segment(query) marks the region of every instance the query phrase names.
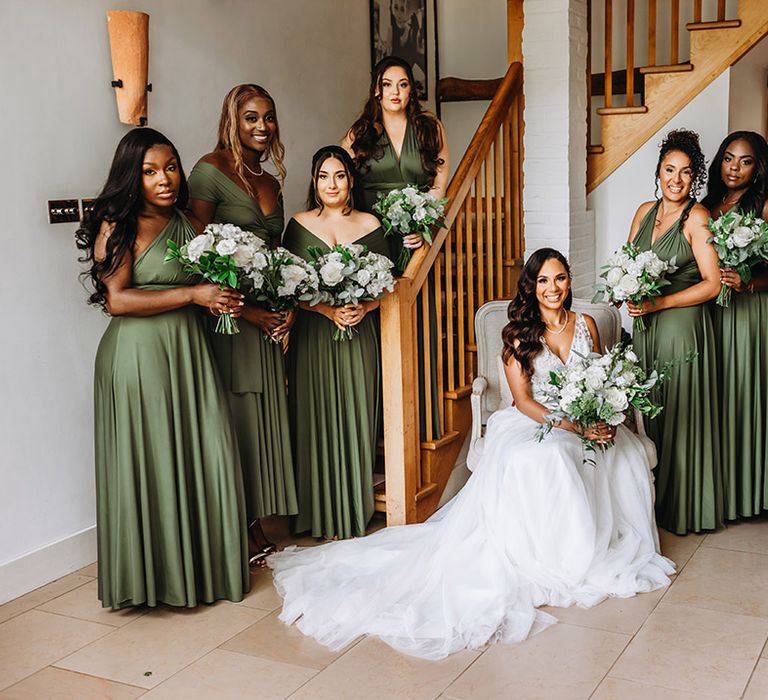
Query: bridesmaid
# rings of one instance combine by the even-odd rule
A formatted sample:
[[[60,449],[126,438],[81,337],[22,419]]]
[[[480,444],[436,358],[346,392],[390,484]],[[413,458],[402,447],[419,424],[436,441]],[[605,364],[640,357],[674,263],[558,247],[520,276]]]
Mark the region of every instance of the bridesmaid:
[[[628,303],[630,317],[648,316],[648,329],[634,335],[634,348],[645,367],[674,363],[658,397],[664,408],[660,416],[648,422],[647,429],[658,450],[656,510],[658,525],[677,534],[714,529],[723,525],[724,501],[720,456],[715,348],[711,320],[705,303],[715,297],[719,290],[719,270],[715,249],[708,242],[708,211],[694,199],[706,176],[705,161],[699,145],[698,135],[684,129],[669,132],[662,144],[656,169],[657,188],[661,188],[661,198],[641,205],[634,216],[629,238],[641,250],[651,250],[664,260],[676,259],[677,271],[667,276],[671,284],[662,288],[664,295],[638,305]]]
[[[189,607],[223,598],[238,602],[249,588],[245,511],[237,447],[197,305],[221,312],[240,309],[240,295],[212,284],[199,284],[176,263],[163,264],[168,238],[181,245],[196,233],[181,211],[187,200],[187,186],[177,151],[165,136],[147,127],[130,131],[119,143],[105,187],[78,230],[76,239],[95,290],[88,300],[113,316],[97,350],[95,369],[95,442],[99,597],[104,607],[164,604]]]
[[[721,411],[721,453],[728,496],[726,518],[731,519],[756,515],[768,508],[768,484],[765,479],[768,456],[768,344],[765,330],[768,325],[768,268],[764,265],[753,270],[753,279],[746,286],[736,270],[728,268],[721,272],[721,282],[734,290],[729,307],[712,306],[718,353],[719,390]],[[707,194],[702,203],[710,210],[713,219],[735,208],[768,219],[768,145],[761,135],[748,131],[739,131],[731,134],[723,141],[710,167]]]
[[[296,462],[299,511],[295,524],[296,533],[311,530],[312,536],[330,539],[363,536],[374,509],[373,476],[380,410],[380,374],[378,301],[368,301],[356,306],[302,305],[292,332],[288,355],[290,412]],[[339,146],[326,146],[313,155],[308,211],[297,214],[289,221],[284,238],[285,247],[307,260],[311,259],[309,248],[316,247],[326,252],[336,244],[361,243],[371,251],[389,256],[389,248],[378,218],[358,210],[361,193],[351,157]],[[354,326],[356,331],[351,340],[333,341],[333,327]]]
[[[268,554],[276,550],[276,546],[267,540],[260,525],[260,518],[273,515],[295,515],[297,508],[290,440],[282,344],[265,338],[265,333],[280,341],[293,322],[293,314],[270,312],[259,307],[248,296],[241,316],[249,323],[240,323],[240,334],[232,336],[213,334],[214,353],[226,386],[240,450],[245,488],[250,540],[250,564],[261,565]],[[219,125],[218,142],[214,151],[202,157],[190,173],[190,210],[203,227],[212,222],[231,223],[256,234],[270,245],[279,243],[284,221],[280,182],[263,169],[264,160],[271,159],[281,178],[285,176],[283,161],[284,149],[281,142],[274,101],[261,86],[244,83],[232,89],[225,98]]]
[[[361,114],[345,135],[341,145],[351,154],[363,180],[365,209],[370,212],[379,195],[410,184],[429,191],[439,199],[445,196],[448,182],[449,154],[443,125],[436,116],[423,110],[416,95],[412,66],[401,58],[390,56],[379,61],[373,70],[369,96]],[[430,293],[430,322],[432,358],[430,363],[432,394],[432,438],[441,438],[437,389],[437,335],[435,318],[436,310],[433,304],[434,294]],[[422,246],[422,239],[416,234],[404,237],[402,245],[414,249]],[[425,426],[427,422],[424,403],[420,400],[421,438],[426,439]],[[401,243],[396,241],[392,248],[393,259],[397,259]],[[419,384],[423,387],[423,366],[419,365]],[[435,279],[430,275],[429,283],[431,292]],[[421,351],[422,339],[419,333],[418,343]]]

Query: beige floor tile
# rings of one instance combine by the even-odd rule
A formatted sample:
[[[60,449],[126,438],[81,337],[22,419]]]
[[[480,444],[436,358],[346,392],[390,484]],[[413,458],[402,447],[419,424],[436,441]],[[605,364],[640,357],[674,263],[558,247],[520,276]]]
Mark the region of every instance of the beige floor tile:
[[[556,617],[560,622],[580,626],[632,635],[636,633],[664,595],[668,589],[666,587],[655,591],[635,596],[630,598],[609,598],[593,608],[585,609],[574,606],[567,608],[545,607],[541,609]]]
[[[767,641],[762,650],[761,655],[762,658],[768,658],[768,641]]]
[[[234,698],[257,698],[261,700],[281,700],[287,697],[310,679],[317,671],[228,651],[215,649],[144,695],[147,700],[227,700]]]
[[[744,700],[765,700],[768,696],[768,660],[761,659],[755,668],[744,695]]]
[[[664,598],[665,603],[682,604],[735,613],[768,617],[768,556],[758,554],[704,547],[700,547],[675,581]]]
[[[603,680],[595,693],[591,696],[590,700],[693,700],[689,692],[674,690],[632,681],[608,677]],[[696,700],[721,700],[723,699],[697,693]]]
[[[444,692],[444,697],[459,700],[473,700],[524,697],[528,700],[538,699],[555,700],[565,697],[569,700],[586,699],[598,685],[631,638],[626,635],[564,624],[558,624],[519,644],[494,644]]]
[[[158,608],[115,631],[108,637],[88,646],[58,662],[55,666],[146,688],[152,688],[187,666],[261,618],[267,612],[225,602],[189,609]]]
[[[694,553],[705,540],[706,535],[698,535],[693,533],[683,536],[676,535],[660,528],[659,530],[662,554],[674,562],[679,573]]]
[[[0,624],[0,689],[6,688],[53,663],[63,657],[113,631],[112,627],[35,610],[31,610]]]
[[[740,697],[768,635],[768,620],[742,615],[681,605],[672,605],[661,602],[611,670],[609,676],[644,683],[653,680],[654,685],[689,693],[691,697],[710,694],[718,698]]]
[[[282,601],[273,584],[273,579],[271,569],[265,568],[260,568],[251,571],[251,590],[245,597],[241,604],[271,612],[282,606]]]
[[[131,608],[115,611],[103,607],[98,599],[97,581],[91,580],[90,582],[51,601],[39,607],[38,609],[80,619],[88,620],[119,627],[128,623],[147,612],[147,608]]]
[[[278,619],[279,611],[275,611],[248,628],[221,646],[225,650],[233,651],[313,669],[322,670],[344,652],[332,652],[311,638],[304,635],[293,625],[286,625]]]
[[[103,679],[51,667],[47,667],[0,693],[0,700],[125,700],[137,698],[145,693],[144,689],[116,683]]]
[[[98,567],[97,562],[93,562],[93,563],[75,572],[81,575],[88,576],[93,578],[97,578],[98,572]]]
[[[318,674],[295,694],[290,700],[356,700],[361,697],[370,700],[430,700],[437,697],[478,657],[480,652],[462,651],[440,661],[427,661],[398,653],[376,638],[366,638]]]
[[[32,609],[84,584],[90,582],[92,578],[76,573],[72,573],[59,579],[6,603],[0,607],[0,623],[5,622],[15,616]]]
[[[729,523],[727,528],[708,534],[702,546],[748,552],[768,554],[768,518],[761,517],[753,520],[741,521]]]

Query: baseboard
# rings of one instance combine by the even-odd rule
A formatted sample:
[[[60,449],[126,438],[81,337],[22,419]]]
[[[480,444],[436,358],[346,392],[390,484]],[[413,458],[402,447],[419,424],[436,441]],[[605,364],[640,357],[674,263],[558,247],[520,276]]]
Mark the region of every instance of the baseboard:
[[[0,605],[94,562],[97,556],[96,527],[92,526],[67,537],[0,565]]]

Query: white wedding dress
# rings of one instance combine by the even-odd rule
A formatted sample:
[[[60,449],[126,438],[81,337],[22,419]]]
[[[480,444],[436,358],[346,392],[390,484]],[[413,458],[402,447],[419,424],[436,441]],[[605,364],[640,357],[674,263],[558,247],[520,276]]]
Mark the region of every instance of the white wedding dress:
[[[674,564],[658,553],[658,536],[654,519],[650,474],[646,454],[636,435],[619,425],[614,447],[596,455],[596,466],[584,462],[583,448],[576,434],[556,429],[540,443],[533,438],[538,424],[513,407],[496,412],[489,420],[482,461],[459,494],[423,524],[390,527],[366,537],[306,548],[291,547],[267,559],[284,604],[280,619],[334,650],[341,649],[363,634],[375,635],[400,652],[434,660],[465,648],[477,648],[492,641],[520,641],[556,622],[556,618],[536,609],[539,605],[592,607],[609,596],[626,597],[668,585]],[[550,372],[564,365],[545,345],[535,362],[532,393],[538,398]],[[593,345],[582,315],[578,315],[571,352],[588,353]]]

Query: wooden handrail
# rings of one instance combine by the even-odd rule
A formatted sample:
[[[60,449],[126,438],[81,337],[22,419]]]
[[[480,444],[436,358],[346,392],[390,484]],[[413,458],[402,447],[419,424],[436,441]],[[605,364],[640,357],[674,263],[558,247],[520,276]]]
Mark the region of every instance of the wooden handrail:
[[[447,77],[439,80],[437,86],[437,99],[440,103],[482,100],[492,100],[502,82],[503,78],[475,80],[471,80],[452,77]]]
[[[500,85],[450,182],[447,192],[448,202],[445,213],[445,221],[443,227],[434,234],[432,246],[423,246],[415,251],[402,277],[411,281],[409,302],[413,303],[438,255],[447,235],[463,205],[463,201],[480,169],[494,139],[515,98],[521,91],[523,74],[522,63],[512,63],[509,68]]]

